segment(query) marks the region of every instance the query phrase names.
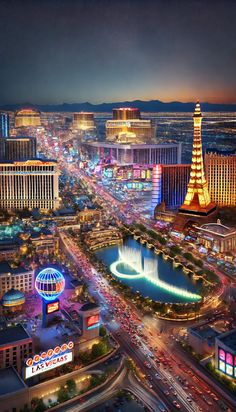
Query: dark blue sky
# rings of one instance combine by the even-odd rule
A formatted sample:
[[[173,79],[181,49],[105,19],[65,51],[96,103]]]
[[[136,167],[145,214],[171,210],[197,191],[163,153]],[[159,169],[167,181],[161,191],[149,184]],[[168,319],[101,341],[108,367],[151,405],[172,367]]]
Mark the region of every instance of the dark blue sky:
[[[236,0],[101,0],[0,0],[0,104],[29,102],[33,103],[96,102],[141,99],[150,99],[190,101],[236,102]]]

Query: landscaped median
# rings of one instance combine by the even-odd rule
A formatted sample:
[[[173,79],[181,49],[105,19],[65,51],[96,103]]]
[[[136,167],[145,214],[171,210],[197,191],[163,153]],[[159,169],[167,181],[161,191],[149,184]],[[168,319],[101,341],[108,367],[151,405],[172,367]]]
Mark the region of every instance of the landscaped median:
[[[77,393],[73,392],[69,393],[68,388],[68,383],[64,389],[66,390],[69,397],[66,399],[62,397],[61,399],[62,401],[60,404],[59,400],[56,405],[46,407],[45,409],[35,410],[38,412],[49,409],[52,411],[59,409],[63,406],[66,406],[75,401],[78,402],[85,396],[91,395],[98,390],[102,389],[105,385],[112,382],[115,378],[119,376],[120,373],[124,367],[124,360],[122,357],[122,360],[120,364],[116,370],[110,373],[105,373],[99,377],[91,377],[91,379],[87,388],[81,392],[76,394]],[[74,389],[74,384],[73,387]]]

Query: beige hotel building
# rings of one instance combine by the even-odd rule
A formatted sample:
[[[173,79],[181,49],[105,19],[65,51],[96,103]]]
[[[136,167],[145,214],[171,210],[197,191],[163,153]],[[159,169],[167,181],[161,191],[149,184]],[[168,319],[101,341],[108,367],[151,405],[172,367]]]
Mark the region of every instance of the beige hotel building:
[[[11,267],[8,262],[1,262],[0,265],[0,300],[3,295],[12,289],[19,290],[25,293],[32,292],[34,289],[34,272],[30,269],[28,270],[22,267],[14,268]]]
[[[59,196],[59,170],[57,162],[53,160],[46,160],[36,159],[34,160],[20,161],[4,162],[0,163],[0,209],[22,209],[26,208],[30,209],[37,208],[41,210],[58,209],[60,201]]]
[[[107,141],[126,144],[137,144],[149,142],[150,143],[155,138],[155,134],[156,130],[153,122],[149,119],[143,119],[141,118],[139,109],[135,108],[117,108],[113,110],[113,116],[112,120],[107,120],[106,125],[106,137]]]
[[[216,151],[208,151],[205,155],[205,167],[206,177],[208,184],[208,188],[212,202],[216,203],[219,206],[236,206],[236,152],[227,153],[214,150]]]

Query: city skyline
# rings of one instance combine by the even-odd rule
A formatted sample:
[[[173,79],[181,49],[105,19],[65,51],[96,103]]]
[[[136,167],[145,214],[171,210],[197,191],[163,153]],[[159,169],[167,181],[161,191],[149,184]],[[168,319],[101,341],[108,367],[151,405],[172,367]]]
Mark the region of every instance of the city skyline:
[[[67,0],[0,0],[0,58],[0,411],[11,412],[77,411],[84,412],[175,412],[236,412],[236,57],[236,2],[232,0]]]
[[[4,104],[29,102],[33,104],[51,104],[89,101],[96,104],[105,101],[133,100],[138,99],[146,100],[157,99],[165,102],[175,100],[186,102],[199,100],[215,103],[235,103],[236,82],[234,72],[235,62],[235,30],[236,4],[232,2],[216,1],[157,1],[149,0],[144,2],[137,0],[110,2],[105,0],[91,1],[40,1],[1,1],[0,7],[2,19],[2,23],[0,31],[2,40],[0,48],[2,59],[0,71],[1,93],[0,105]]]

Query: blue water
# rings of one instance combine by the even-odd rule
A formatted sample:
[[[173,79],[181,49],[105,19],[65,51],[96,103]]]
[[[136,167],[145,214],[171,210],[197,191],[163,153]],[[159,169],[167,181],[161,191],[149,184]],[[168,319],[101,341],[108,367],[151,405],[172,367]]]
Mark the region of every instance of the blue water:
[[[200,290],[201,283],[199,281],[195,281],[189,276],[184,273],[181,268],[174,268],[173,265],[172,260],[164,260],[161,255],[156,255],[153,250],[149,249],[132,238],[130,237],[124,240],[124,245],[134,248],[141,249],[142,257],[155,258],[158,262],[158,270],[160,279],[170,284],[184,289],[197,294]],[[119,279],[124,283],[128,285],[133,291],[139,291],[143,297],[148,297],[158,302],[184,303],[192,301],[169,293],[150,283],[147,279],[142,278],[140,279]],[[109,267],[112,263],[118,259],[118,245],[101,249],[95,252],[97,257]],[[127,265],[119,264],[118,269],[124,273],[133,274],[134,270],[128,269]],[[115,279],[117,277],[113,275]]]

